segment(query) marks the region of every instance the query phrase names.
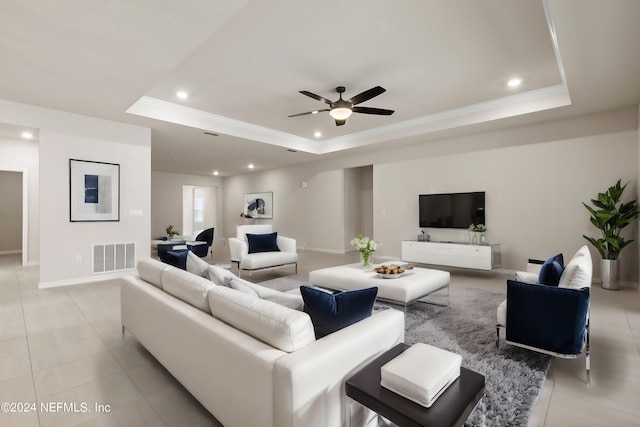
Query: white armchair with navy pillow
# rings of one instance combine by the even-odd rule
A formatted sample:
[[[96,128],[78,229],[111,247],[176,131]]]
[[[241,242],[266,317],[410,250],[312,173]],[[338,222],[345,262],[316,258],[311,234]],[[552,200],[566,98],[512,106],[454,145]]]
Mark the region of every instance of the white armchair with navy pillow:
[[[282,236],[275,232],[271,224],[261,224],[257,225],[241,225],[237,227],[237,234],[235,238],[229,238],[229,246],[232,262],[238,265],[238,276],[244,271],[252,272],[258,270],[266,269],[285,266],[294,266],[296,274],[298,258],[296,243],[295,239]]]
[[[562,253],[550,258],[543,263],[537,276],[520,272],[516,274],[516,280],[507,280],[507,298],[497,309],[496,346],[499,346],[501,328],[506,329],[506,343],[563,358],[577,358],[585,350],[586,378],[588,384],[590,380],[589,314],[590,293],[592,274],[592,259],[587,245],[579,249],[566,266],[564,267]]]

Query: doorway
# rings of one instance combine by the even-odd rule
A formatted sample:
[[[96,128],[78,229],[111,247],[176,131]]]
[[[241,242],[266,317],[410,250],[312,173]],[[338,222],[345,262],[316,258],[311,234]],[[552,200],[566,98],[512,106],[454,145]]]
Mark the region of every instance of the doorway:
[[[183,185],[183,235],[188,236],[192,235],[197,231],[201,231],[205,229],[217,227],[217,187]]]
[[[0,254],[22,254],[22,265],[26,266],[28,262],[28,246],[27,233],[28,219],[27,175],[26,171],[9,170],[5,169],[0,171],[0,193],[3,197],[3,202],[0,208],[0,232],[3,237],[0,241]]]

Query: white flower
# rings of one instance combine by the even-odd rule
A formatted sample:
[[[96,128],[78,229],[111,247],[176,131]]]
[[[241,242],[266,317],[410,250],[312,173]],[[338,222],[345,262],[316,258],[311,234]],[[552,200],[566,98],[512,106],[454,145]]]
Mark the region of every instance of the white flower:
[[[360,234],[354,238],[350,243],[355,248],[360,252],[366,255],[375,252],[382,243],[372,240],[367,236]]]

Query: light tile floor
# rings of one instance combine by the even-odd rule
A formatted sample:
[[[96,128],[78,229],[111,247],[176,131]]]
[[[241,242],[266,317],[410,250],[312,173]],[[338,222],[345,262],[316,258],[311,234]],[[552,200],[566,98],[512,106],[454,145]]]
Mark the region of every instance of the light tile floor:
[[[0,412],[0,426],[214,426],[219,424],[129,333],[123,340],[120,334],[119,286],[117,280],[43,290],[37,289],[38,267],[20,267],[20,256],[4,255],[0,257],[0,402],[9,402],[17,412]],[[606,291],[595,285],[592,298],[592,383],[589,387],[584,380],[584,359],[555,361],[536,405],[529,426],[640,426],[640,295],[636,289]],[[452,285],[479,288],[506,293],[505,275],[452,270]],[[343,255],[300,251],[299,274],[305,274],[314,269],[357,261],[355,253]],[[256,282],[294,273],[292,267],[242,276]],[[228,264],[228,249],[217,247],[212,262]]]

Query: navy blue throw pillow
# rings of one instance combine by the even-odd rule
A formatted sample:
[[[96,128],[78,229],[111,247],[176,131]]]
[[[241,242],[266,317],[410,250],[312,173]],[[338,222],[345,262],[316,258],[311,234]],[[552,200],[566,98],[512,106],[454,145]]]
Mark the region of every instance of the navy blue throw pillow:
[[[562,273],[564,269],[563,256],[562,254],[557,254],[544,262],[541,267],[538,278],[538,284],[553,286],[558,286]]]
[[[176,251],[167,251],[162,261],[168,264],[181,269],[186,270],[186,261],[188,256],[189,250],[178,250]]]
[[[338,292],[333,294],[307,286],[301,286],[300,289],[304,304],[304,310],[311,318],[315,333],[316,340],[370,316],[372,312],[378,289],[377,287],[368,288],[359,290]]]
[[[277,232],[266,234],[246,234],[247,238],[248,246],[248,253],[271,252],[278,251],[279,253],[280,250],[277,244]]]

